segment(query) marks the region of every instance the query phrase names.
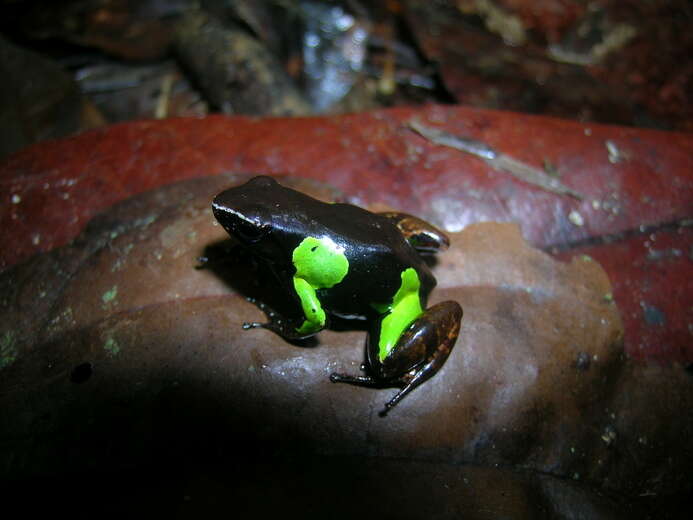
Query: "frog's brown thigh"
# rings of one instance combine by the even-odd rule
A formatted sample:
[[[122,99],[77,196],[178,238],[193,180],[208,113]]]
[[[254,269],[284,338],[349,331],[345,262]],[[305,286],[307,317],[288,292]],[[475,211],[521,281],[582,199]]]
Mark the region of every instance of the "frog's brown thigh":
[[[421,370],[422,364],[426,363],[433,357],[439,357],[438,350],[444,348],[451,350],[458,335],[462,316],[462,309],[458,303],[453,301],[446,301],[438,304],[428,309],[405,330],[390,353],[382,362],[376,363],[374,358],[369,359],[372,368],[376,369],[375,376],[384,379],[399,379],[402,384],[409,383],[400,378],[408,378],[411,369]],[[368,353],[372,355],[377,352],[377,342]],[[431,368],[440,368],[441,364]],[[372,333],[373,339],[378,337]]]
[[[407,394],[416,387],[430,378],[443,366],[456,342],[459,333],[463,312],[461,307],[456,301],[445,301],[430,308],[407,329],[400,339],[396,348],[403,349],[410,343],[424,341],[426,346],[426,354],[423,364],[402,376],[398,379],[404,386],[386,405],[386,409],[392,408]]]

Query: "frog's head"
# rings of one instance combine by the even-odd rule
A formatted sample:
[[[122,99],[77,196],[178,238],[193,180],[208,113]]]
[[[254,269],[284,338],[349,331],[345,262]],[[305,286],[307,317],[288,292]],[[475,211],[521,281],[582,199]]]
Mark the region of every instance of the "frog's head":
[[[255,177],[243,185],[225,190],[214,198],[212,205],[213,213],[216,219],[228,233],[246,245],[252,245],[258,243],[272,231],[272,216],[266,201],[270,190],[275,189],[278,185],[276,181],[269,177]]]

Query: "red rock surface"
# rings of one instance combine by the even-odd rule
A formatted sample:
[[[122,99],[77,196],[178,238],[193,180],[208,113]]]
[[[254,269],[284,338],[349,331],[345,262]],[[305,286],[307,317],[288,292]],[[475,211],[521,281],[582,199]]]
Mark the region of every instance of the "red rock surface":
[[[688,222],[688,226],[673,226],[650,232],[632,234],[615,242],[576,248],[560,255],[563,259],[579,254],[586,254],[598,261],[609,274],[613,286],[614,296],[626,324],[625,339],[628,354],[634,358],[642,360],[693,362],[693,350],[691,344],[693,317],[693,230]]]

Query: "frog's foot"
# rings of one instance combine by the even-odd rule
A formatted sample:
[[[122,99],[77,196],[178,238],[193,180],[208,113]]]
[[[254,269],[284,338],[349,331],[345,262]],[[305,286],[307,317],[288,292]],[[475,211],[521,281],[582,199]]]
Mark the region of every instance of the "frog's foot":
[[[261,328],[269,330],[289,341],[296,341],[305,339],[315,334],[315,332],[307,333],[297,331],[301,322],[287,319],[281,314],[275,311],[268,305],[252,297],[247,297],[246,300],[255,305],[267,316],[268,322],[244,322],[242,325],[243,330],[248,330],[257,328]]]
[[[382,387],[383,385],[382,381],[377,380],[369,376],[356,376],[348,374],[338,373],[332,373],[330,376],[330,381],[336,383],[336,382],[343,383],[351,384],[360,386],[377,387]]]
[[[380,417],[385,416],[389,410],[393,407],[408,393],[418,384],[406,383],[400,379],[393,381],[384,381],[368,376],[360,376],[338,373],[332,373],[330,376],[330,382],[343,383],[373,388],[380,388],[396,386],[402,386],[401,390],[389,401],[385,405],[384,409],[379,412]]]
[[[268,323],[254,322],[243,322],[242,327],[243,330],[248,330],[256,328],[265,328]]]
[[[450,348],[438,348],[438,354],[429,361],[421,366],[413,369],[406,375],[393,382],[393,386],[399,385],[401,387],[398,393],[385,404],[384,409],[379,412],[379,416],[383,417],[407,395],[414,389],[431,377],[442,367],[450,353]]]
[[[278,315],[274,310],[264,303],[254,298],[250,297],[246,297],[247,301],[253,304],[265,314],[270,321],[266,323],[256,322],[244,322],[241,327],[245,330],[256,328],[266,328],[271,329],[273,323],[279,321]]]
[[[385,404],[385,408],[379,412],[379,416],[385,416],[389,410],[396,405],[399,401],[422,381],[415,382],[416,375],[413,373],[407,377],[399,378],[392,380],[385,380],[379,379],[366,375],[355,375],[339,373],[332,373],[330,376],[330,381],[336,383],[345,383],[360,386],[374,388],[401,387],[400,391],[389,401]],[[366,367],[362,365],[362,371]]]

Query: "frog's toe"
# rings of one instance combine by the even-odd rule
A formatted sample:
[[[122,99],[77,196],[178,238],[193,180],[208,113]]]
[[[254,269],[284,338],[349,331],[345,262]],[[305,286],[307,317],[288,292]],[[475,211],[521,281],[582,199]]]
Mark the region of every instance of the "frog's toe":
[[[242,325],[243,330],[248,330],[256,328],[262,328],[266,326],[266,324],[258,322],[244,322]]]
[[[344,383],[357,385],[364,386],[378,386],[380,383],[375,379],[369,376],[358,376],[349,374],[337,373],[332,373],[330,376],[330,381],[334,383]]]

